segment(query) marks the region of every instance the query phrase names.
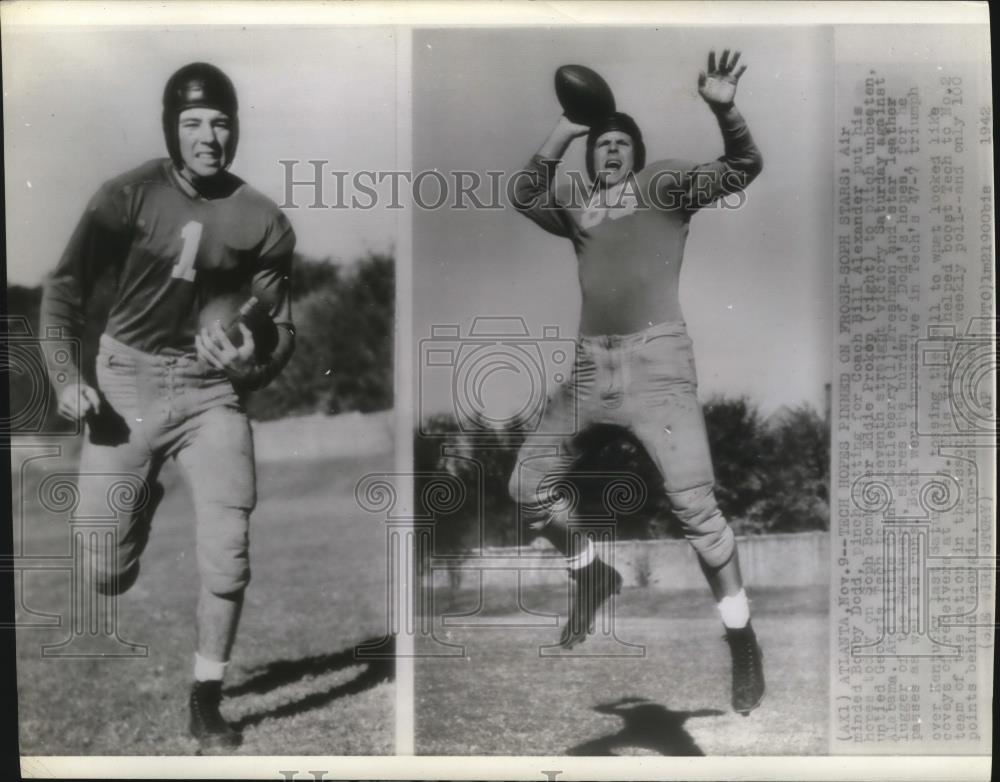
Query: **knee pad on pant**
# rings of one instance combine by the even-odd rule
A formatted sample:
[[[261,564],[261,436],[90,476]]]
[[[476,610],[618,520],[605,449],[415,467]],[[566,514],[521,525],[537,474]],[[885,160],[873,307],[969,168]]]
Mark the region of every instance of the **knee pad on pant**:
[[[537,532],[554,520],[567,521],[577,497],[573,488],[564,486],[563,476],[552,474],[543,476],[529,470],[519,472],[515,471],[508,485],[508,493],[517,505],[520,522],[523,528]]]
[[[520,504],[522,501],[522,497],[520,489],[521,483],[520,470],[516,467],[512,472],[508,482],[508,488],[507,486],[508,495],[514,502]]]
[[[543,470],[521,464],[513,472],[508,482],[508,495],[518,505],[533,505],[545,507],[568,508],[576,504],[578,500],[579,491],[573,480],[572,473],[560,470]]]
[[[735,539],[731,529],[718,507],[712,486],[708,485],[703,487],[669,494],[673,510],[683,525],[685,536],[695,550],[702,562],[713,569],[721,568],[731,559],[735,551]]]
[[[244,508],[214,507],[208,518],[199,521],[198,560],[202,584],[215,595],[224,596],[243,590],[250,580],[248,528],[249,524],[249,510]]]
[[[251,574],[248,562],[244,560],[219,568],[207,569],[203,567],[201,577],[203,586],[214,595],[225,597],[243,591],[249,583]]]
[[[537,531],[546,524],[549,519],[548,508],[539,502],[539,482],[530,471],[522,470],[519,465],[513,472],[508,483],[508,494],[517,506],[521,528],[526,531]]]
[[[154,479],[146,488],[146,503],[124,513],[120,528],[116,531],[113,544],[93,541],[85,544],[89,553],[93,587],[99,594],[111,596],[121,595],[129,590],[137,580],[140,568],[140,558],[148,543],[152,519],[165,493],[164,488],[160,482]]]
[[[508,483],[508,494],[518,505],[542,505],[546,493],[543,491],[544,475],[520,464],[513,472]]]

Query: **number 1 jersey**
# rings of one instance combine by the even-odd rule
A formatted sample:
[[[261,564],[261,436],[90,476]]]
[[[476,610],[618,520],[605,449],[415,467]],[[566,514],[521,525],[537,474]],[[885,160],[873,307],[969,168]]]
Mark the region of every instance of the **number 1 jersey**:
[[[287,218],[271,201],[232,174],[221,174],[210,197],[202,196],[180,177],[170,160],[158,158],[104,184],[90,202],[53,274],[46,283],[41,315],[43,330],[58,326],[76,338],[81,335],[86,302],[96,281],[110,275],[116,287],[104,332],[126,345],[151,354],[192,354],[201,308],[218,297],[231,297],[238,302],[253,295],[267,306],[276,323],[291,324],[289,271],[296,238]]]

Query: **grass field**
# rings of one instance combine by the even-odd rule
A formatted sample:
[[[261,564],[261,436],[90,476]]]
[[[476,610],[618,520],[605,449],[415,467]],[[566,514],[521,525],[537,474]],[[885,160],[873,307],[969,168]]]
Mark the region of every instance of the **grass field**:
[[[383,636],[385,629],[385,530],[379,519],[358,510],[353,494],[355,483],[366,472],[392,468],[392,454],[360,458],[259,464],[259,503],[251,524],[251,561],[253,573],[232,664],[227,674],[223,714],[245,728],[240,754],[265,755],[312,754],[335,755],[385,754],[393,752],[394,706],[393,662],[358,663],[352,655],[355,644]],[[121,637],[148,646],[148,656],[134,659],[43,660],[40,645],[57,643],[69,633],[65,628],[17,630],[17,651],[21,753],[26,754],[194,754],[198,747],[187,735],[187,700],[195,638],[194,619],[198,580],[193,554],[194,533],[190,499],[176,471],[163,475],[169,492],[158,512],[138,583],[119,602]],[[29,474],[23,492],[27,506],[24,552],[62,555],[67,549],[66,516],[41,511],[34,492],[42,471],[74,468],[57,460],[43,460]],[[18,620],[37,619],[24,610],[67,614],[69,578],[66,573],[28,573],[19,592]]]
[[[751,591],[754,619],[764,649],[769,691],[763,706],[745,719],[729,708],[729,660],[720,624],[706,587],[686,593],[667,593],[645,588],[627,588],[615,603],[615,639],[597,636],[576,650],[580,656],[541,656],[538,649],[557,640],[569,593],[542,586],[523,593],[523,604],[533,615],[518,614],[511,593],[437,590],[435,605],[451,614],[481,610],[465,625],[435,621],[436,638],[465,647],[465,657],[416,660],[416,747],[419,754],[639,754],[686,755],[824,754],[827,747],[827,598],[825,588]],[[356,755],[392,753],[394,725],[393,661],[357,664],[354,645],[381,637],[385,629],[385,528],[378,518],[359,511],[352,491],[362,474],[391,468],[391,454],[357,458],[264,462],[259,467],[259,504],[251,527],[253,576],[227,684],[223,713],[245,729],[240,755]],[[41,658],[41,647],[66,638],[70,580],[66,572],[30,572],[18,586],[18,620],[39,622],[45,613],[64,616],[63,626],[45,629],[20,628],[17,633],[20,736],[22,754],[194,754],[197,745],[185,735],[197,588],[190,501],[176,471],[163,475],[169,492],[158,512],[138,583],[119,602],[121,637],[148,647],[148,656],[122,660]],[[66,515],[42,511],[37,500],[38,481],[51,472],[75,470],[72,459],[42,459],[28,465],[24,487],[14,482],[15,529],[19,530],[23,497],[25,534],[15,533],[15,549],[31,555],[63,555],[68,548]]]
[[[706,588],[686,593],[663,593],[644,588],[624,589],[613,610],[615,637],[595,637],[572,651],[585,656],[542,656],[538,649],[558,640],[558,625],[526,627],[527,613],[515,613],[511,594],[447,593],[439,589],[434,604],[446,614],[473,610],[482,598],[477,627],[445,626],[438,616],[434,635],[444,642],[465,645],[466,658],[422,658],[416,664],[416,745],[420,754],[609,755],[750,755],[827,754],[827,595],[825,587],[751,592],[754,624],[764,650],[768,689],[763,705],[746,718],[734,713],[729,705],[730,663],[718,615]],[[538,614],[566,614],[567,593],[557,589],[535,589],[524,594],[523,606]],[[631,653],[643,656],[598,657],[585,655]]]

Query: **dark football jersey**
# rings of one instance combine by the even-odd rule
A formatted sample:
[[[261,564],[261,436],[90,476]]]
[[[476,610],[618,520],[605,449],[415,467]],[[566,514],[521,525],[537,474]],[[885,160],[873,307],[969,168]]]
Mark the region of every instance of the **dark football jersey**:
[[[678,160],[654,162],[612,189],[586,194],[579,188],[553,188],[554,164],[535,156],[515,181],[515,206],[549,233],[571,239],[576,252],[582,296],[581,334],[621,334],[639,332],[656,323],[683,320],[679,297],[679,277],[691,217],[697,210],[726,195],[741,191],[759,173],[762,159],[744,121],[719,116],[726,151],[720,159],[700,164]]]
[[[209,302],[221,296],[243,299],[255,296],[267,306],[276,323],[291,324],[290,276],[295,237],[287,218],[270,200],[233,175],[223,174],[211,198],[201,196],[179,176],[169,159],[158,158],[105,183],[91,200],[56,268],[46,283],[41,312],[42,329],[59,327],[75,338],[81,335],[86,301],[95,282],[109,274],[116,286],[104,333],[129,346],[151,354],[183,354],[195,352],[194,338],[199,329],[199,312]]]

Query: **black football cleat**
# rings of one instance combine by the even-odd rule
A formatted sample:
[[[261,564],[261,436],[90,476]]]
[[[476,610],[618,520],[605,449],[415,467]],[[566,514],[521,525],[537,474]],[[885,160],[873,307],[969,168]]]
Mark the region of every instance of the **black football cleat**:
[[[222,681],[196,681],[192,687],[190,697],[190,718],[189,729],[192,736],[198,740],[200,749],[234,749],[242,743],[242,735],[225,721],[219,710]]]
[[[586,640],[587,635],[594,631],[594,621],[600,606],[611,596],[620,593],[623,580],[619,572],[596,557],[590,564],[578,570],[571,571],[575,586],[568,619],[561,632],[560,645],[568,649]]]
[[[765,681],[762,661],[763,655],[750,622],[743,628],[726,630],[726,640],[729,645],[732,658],[732,705],[734,710],[745,717],[760,705],[765,693]]]

